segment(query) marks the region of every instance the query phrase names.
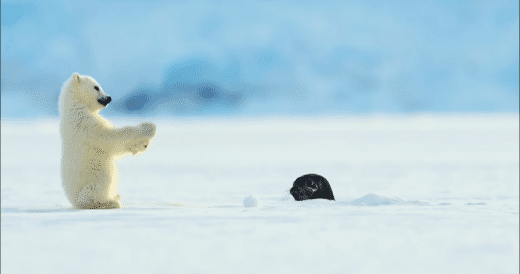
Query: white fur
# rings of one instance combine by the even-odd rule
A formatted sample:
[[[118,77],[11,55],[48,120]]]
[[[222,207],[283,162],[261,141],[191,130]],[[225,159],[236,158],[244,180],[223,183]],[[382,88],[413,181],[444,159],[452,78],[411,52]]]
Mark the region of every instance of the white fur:
[[[62,184],[68,200],[77,208],[91,209],[96,208],[121,208],[121,202],[117,194],[118,176],[114,162],[116,158],[130,153],[134,155],[140,152],[144,152],[155,134],[156,128],[153,123],[143,123],[136,127],[130,127],[116,128],[105,119],[99,115],[99,111],[105,107],[96,100],[106,96],[100,85],[91,76],[84,76],[74,73],[63,85],[60,97],[60,131],[62,142],[62,161],[61,166]],[[99,86],[99,92],[93,87]]]

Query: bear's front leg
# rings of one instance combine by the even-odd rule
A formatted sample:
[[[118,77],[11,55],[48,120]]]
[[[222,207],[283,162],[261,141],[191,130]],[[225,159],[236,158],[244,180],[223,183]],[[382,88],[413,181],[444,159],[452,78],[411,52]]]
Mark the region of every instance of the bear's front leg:
[[[135,155],[139,152],[143,152],[146,150],[155,134],[156,130],[156,126],[154,124],[150,123],[143,123],[138,126],[139,130],[139,134],[135,135],[133,140],[128,143],[127,150],[131,152],[134,156]]]

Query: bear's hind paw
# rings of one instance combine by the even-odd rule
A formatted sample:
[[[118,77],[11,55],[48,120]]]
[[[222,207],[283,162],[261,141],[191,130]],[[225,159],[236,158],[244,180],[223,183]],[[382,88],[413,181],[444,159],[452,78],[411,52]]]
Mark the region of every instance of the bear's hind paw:
[[[85,205],[78,206],[78,208],[83,209],[112,209],[121,208],[121,204],[119,200],[117,198],[116,200],[112,200],[104,202],[92,202]]]

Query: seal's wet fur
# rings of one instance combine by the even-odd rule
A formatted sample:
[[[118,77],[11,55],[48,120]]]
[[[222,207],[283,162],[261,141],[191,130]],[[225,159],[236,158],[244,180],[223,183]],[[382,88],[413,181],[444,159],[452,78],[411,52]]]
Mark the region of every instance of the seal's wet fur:
[[[307,174],[298,178],[294,181],[293,186],[290,190],[290,194],[293,196],[296,201],[302,201],[312,199],[322,199],[335,200],[331,187],[328,181],[322,176],[315,174]]]

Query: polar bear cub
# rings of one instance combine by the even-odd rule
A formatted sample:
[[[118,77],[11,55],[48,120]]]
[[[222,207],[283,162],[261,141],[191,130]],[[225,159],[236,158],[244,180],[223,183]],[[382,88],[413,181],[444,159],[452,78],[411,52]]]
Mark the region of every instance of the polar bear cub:
[[[110,103],[111,97],[106,94],[96,80],[91,77],[74,73],[63,85],[60,97],[60,132],[62,143],[62,159],[61,166],[62,184],[68,200],[77,208],[87,209],[108,208],[121,208],[120,198],[117,194],[118,176],[115,164],[115,159],[129,153],[134,155],[140,152],[144,152],[147,148],[156,131],[156,126],[151,123],[142,123],[136,127],[128,126],[121,128],[116,128],[105,119],[99,115],[99,111]]]

